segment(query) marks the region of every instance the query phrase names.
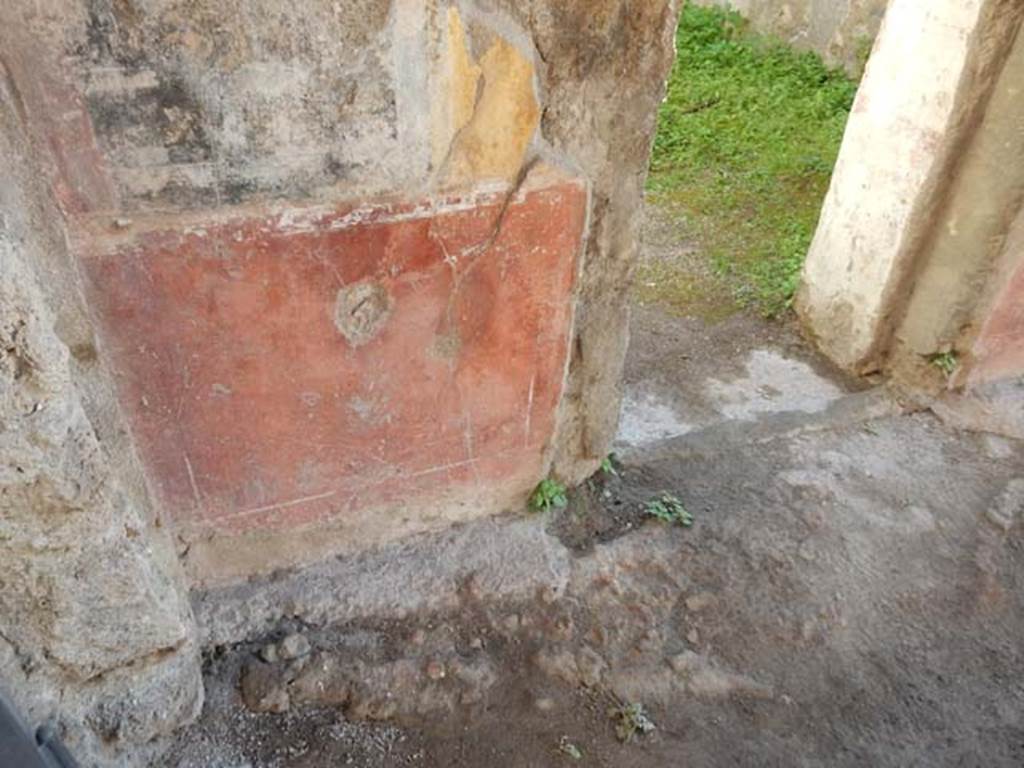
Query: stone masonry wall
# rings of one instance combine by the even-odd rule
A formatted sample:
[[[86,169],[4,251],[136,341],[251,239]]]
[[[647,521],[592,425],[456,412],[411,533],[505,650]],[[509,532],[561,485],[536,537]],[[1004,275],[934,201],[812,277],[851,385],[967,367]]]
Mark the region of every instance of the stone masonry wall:
[[[194,716],[201,701],[193,623],[183,593],[342,554],[520,506],[534,484],[551,471],[574,483],[594,470],[607,451],[617,424],[620,376],[628,335],[627,284],[638,247],[637,222],[655,117],[672,57],[678,0],[281,1],[277,0],[14,0],[0,7],[4,170],[0,289],[3,538],[0,542],[0,677],[35,720],[59,711],[69,735],[97,763],[113,761],[122,744],[144,742]]]
[[[947,384],[931,361],[938,355],[953,354],[959,365],[950,385],[1024,373],[1007,351],[1021,342],[1013,312],[1005,312],[1019,253],[1014,228],[1024,193],[1024,150],[1020,138],[1021,23],[1024,8],[1012,0],[937,1],[924,10],[914,0],[892,0],[856,99],[816,235],[807,259],[797,306],[805,324],[823,351],[839,364],[855,372],[887,371],[915,386]]]
[[[1015,39],[1000,40],[992,35],[990,45],[1005,52],[991,68],[984,108],[964,149],[960,152],[929,235],[922,247],[921,263],[915,271],[913,288],[894,338],[892,357],[902,361],[923,360],[936,353],[955,351],[961,363],[961,381],[970,369],[973,382],[1024,373],[1024,357],[1014,353],[1024,339],[1024,327],[1006,321],[1007,309],[1015,306],[1012,272],[1017,268],[1021,253],[1015,220],[1019,219],[1024,195],[1024,139],[1019,128],[1024,120],[1024,104],[1019,97],[1024,84],[1024,39],[1018,33]],[[1013,30],[1021,21],[1006,14],[999,20],[1000,28]]]
[[[624,285],[636,251],[636,223],[656,109],[672,54],[675,2],[531,3],[312,2],[293,7],[266,0],[223,4],[85,1],[55,7],[19,2],[9,12],[8,63],[30,131],[45,138],[56,170],[51,185],[67,220],[72,249],[82,262],[102,356],[112,367],[152,491],[173,521],[187,568],[194,579],[229,579],[363,547],[517,504],[550,464],[569,482],[590,474],[608,448],[618,417],[618,382],[627,336]],[[491,279],[486,264],[534,247],[535,219],[559,223],[564,240],[543,236],[550,253],[513,280]],[[355,340],[336,321],[347,302],[375,332]],[[380,389],[382,377],[426,387],[421,393]],[[306,441],[293,434],[307,417],[327,430]],[[445,239],[444,229],[476,234],[477,243]],[[526,428],[525,457],[515,455],[510,440]],[[411,349],[409,330],[438,325]],[[415,396],[439,405],[426,422]],[[530,334],[513,355],[511,329]],[[410,496],[420,497],[420,514],[402,512]],[[271,268],[257,266],[253,254],[268,250]],[[259,366],[287,373],[276,384]],[[468,315],[456,301],[463,293],[474,308]]]

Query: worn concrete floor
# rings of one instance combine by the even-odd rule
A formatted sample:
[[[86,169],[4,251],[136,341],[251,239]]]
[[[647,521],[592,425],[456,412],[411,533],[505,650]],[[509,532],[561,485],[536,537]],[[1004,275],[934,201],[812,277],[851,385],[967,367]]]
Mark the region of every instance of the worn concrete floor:
[[[1022,766],[1024,750],[1024,444],[1003,437],[955,430],[927,411],[905,408],[887,394],[834,374],[786,325],[739,314],[711,323],[648,305],[635,314],[616,475],[598,475],[575,493],[567,510],[546,517],[515,513],[502,523],[511,539],[531,530],[552,571],[545,586],[524,592],[513,565],[492,558],[496,575],[433,576],[430,584],[408,583],[409,592],[452,593],[441,609],[317,625],[285,621],[265,638],[211,655],[206,669],[210,698],[201,723],[176,739],[159,764],[171,768],[298,768],[302,766],[716,766]],[[696,519],[690,529],[650,520],[643,512],[644,501],[666,492],[676,495]],[[642,705],[656,729],[623,744],[616,736],[614,712],[629,702]],[[299,659],[265,663],[266,645],[298,631],[313,647]],[[240,702],[238,680],[250,674],[250,701],[278,702],[279,713],[250,711]]]

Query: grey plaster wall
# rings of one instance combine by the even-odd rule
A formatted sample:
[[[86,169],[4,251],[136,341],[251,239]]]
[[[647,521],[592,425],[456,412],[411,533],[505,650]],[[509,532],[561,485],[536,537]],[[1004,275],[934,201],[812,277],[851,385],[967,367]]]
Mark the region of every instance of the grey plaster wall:
[[[816,51],[829,63],[845,66],[852,74],[859,75],[879,28],[889,0],[695,0],[698,5],[719,5],[731,7],[749,18],[755,30],[776,35],[798,47]]]

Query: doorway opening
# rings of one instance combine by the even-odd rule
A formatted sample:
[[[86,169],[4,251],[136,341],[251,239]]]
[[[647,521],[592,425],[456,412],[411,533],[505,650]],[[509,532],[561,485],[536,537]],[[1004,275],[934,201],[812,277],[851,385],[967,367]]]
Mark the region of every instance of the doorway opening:
[[[677,38],[677,58],[659,116],[648,187],[650,204],[656,216],[678,225],[683,247],[693,249],[696,263],[648,258],[641,266],[636,289],[641,302],[664,302],[681,312],[717,319],[745,309],[770,317],[782,317],[792,301],[857,88],[857,77],[839,67],[828,67],[817,53],[797,50],[772,37],[757,34],[737,11],[688,5],[683,10]]]
[[[792,305],[871,42],[859,43],[857,60],[847,68],[826,63],[817,52],[797,49],[760,30],[738,12],[717,6],[685,4],[677,33],[677,57],[659,115],[647,191],[643,248],[634,281],[631,344],[626,373],[626,391],[617,449],[621,451],[712,425],[722,420],[768,411],[816,408],[853,386],[822,366],[798,334]]]

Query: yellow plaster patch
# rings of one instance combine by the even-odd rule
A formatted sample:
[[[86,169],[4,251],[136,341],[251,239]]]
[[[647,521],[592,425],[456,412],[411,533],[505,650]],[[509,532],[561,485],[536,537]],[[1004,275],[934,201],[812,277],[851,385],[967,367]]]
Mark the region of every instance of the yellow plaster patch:
[[[465,30],[457,9],[451,6],[448,10],[448,42],[445,68],[444,97],[438,100],[443,107],[433,115],[434,138],[433,149],[435,164],[442,167],[444,181],[451,184],[490,179],[512,180],[517,176],[532,137],[538,126],[540,113],[534,90],[533,65],[519,50],[499,36],[478,63],[474,63],[468,48]]]
[[[442,98],[435,99],[432,117],[433,134],[432,149],[434,165],[439,168],[449,156],[452,141],[470,120],[474,111],[481,72],[481,68],[474,63],[468,49],[465,30],[457,8],[449,7],[447,13],[447,44],[442,62],[442,81],[441,86]]]

